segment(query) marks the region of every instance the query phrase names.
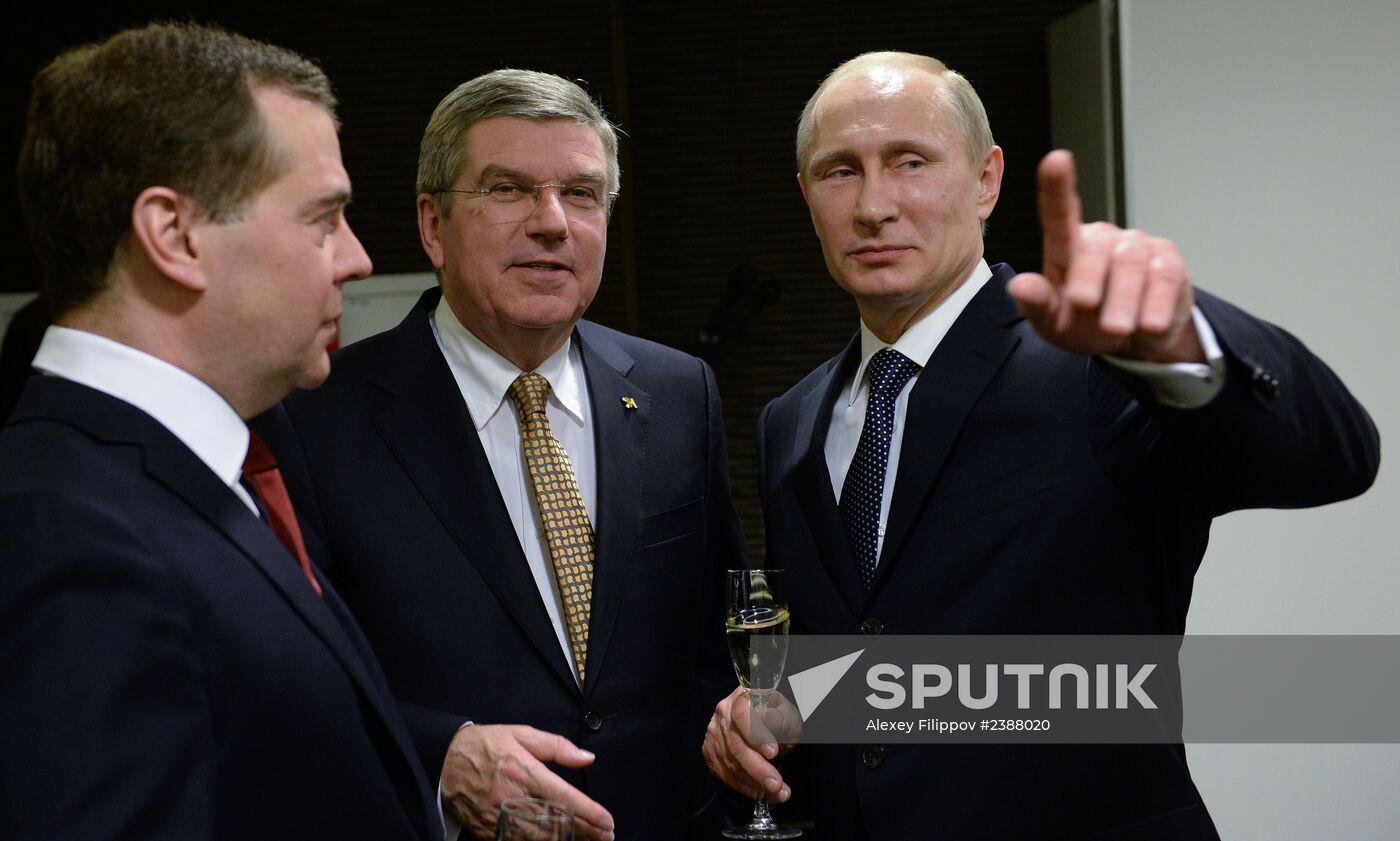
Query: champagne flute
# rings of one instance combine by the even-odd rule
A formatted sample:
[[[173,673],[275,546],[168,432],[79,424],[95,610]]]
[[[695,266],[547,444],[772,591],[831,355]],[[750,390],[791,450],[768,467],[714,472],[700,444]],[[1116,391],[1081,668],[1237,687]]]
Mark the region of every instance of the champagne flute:
[[[574,841],[574,818],[571,810],[547,800],[532,798],[512,798],[504,801],[500,806],[496,837],[498,841]]]
[[[782,587],[783,575],[781,570],[730,570],[728,574],[726,628],[726,638],[737,677],[750,701],[752,721],[761,721],[769,697],[775,692],[783,674],[788,647],[789,613]],[[723,830],[723,836],[732,839],[788,839],[801,837],[801,830],[777,824],[771,817],[765,793],[760,788],[760,796],[755,803],[752,821],[747,826]]]

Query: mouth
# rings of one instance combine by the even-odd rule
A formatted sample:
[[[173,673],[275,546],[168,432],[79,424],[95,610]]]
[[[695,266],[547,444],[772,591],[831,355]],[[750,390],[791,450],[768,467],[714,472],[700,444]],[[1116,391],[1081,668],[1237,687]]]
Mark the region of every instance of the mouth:
[[[848,252],[848,256],[861,263],[874,264],[890,262],[913,250],[911,247],[888,244],[874,244],[857,248]]]
[[[884,254],[899,252],[910,250],[907,246],[888,244],[874,244],[860,247],[848,252],[853,255]]]
[[[543,271],[547,272],[568,271],[570,266],[560,261],[544,259],[546,260],[536,260],[516,262],[512,264],[512,268],[521,268],[532,271]]]

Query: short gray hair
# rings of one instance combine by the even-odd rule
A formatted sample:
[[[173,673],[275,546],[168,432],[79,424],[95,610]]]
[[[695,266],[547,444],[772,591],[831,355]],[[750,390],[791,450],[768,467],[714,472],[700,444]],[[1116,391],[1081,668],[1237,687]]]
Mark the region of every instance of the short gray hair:
[[[806,103],[798,123],[796,146],[798,171],[803,174],[809,160],[815,127],[815,109],[822,95],[837,82],[870,68],[883,65],[924,71],[941,81],[940,91],[953,112],[973,163],[978,164],[994,143],[986,111],[980,99],[967,79],[935,58],[911,53],[885,51],[862,54],[838,66],[826,77]]]
[[[474,124],[496,117],[518,117],[542,122],[559,119],[568,119],[593,128],[601,140],[606,158],[606,189],[612,198],[620,189],[617,129],[594,100],[576,83],[555,75],[530,70],[502,69],[482,75],[460,85],[446,96],[434,110],[421,140],[416,185],[417,193],[435,195],[444,215],[450,215],[453,194],[444,192],[452,186],[466,164],[465,136]]]

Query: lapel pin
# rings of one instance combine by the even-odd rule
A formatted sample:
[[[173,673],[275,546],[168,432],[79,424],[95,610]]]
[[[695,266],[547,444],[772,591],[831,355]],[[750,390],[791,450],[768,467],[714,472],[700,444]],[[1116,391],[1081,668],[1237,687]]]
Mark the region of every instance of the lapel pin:
[[[626,410],[633,411],[638,409],[638,405],[634,398],[630,396],[623,396],[620,398],[622,404]]]

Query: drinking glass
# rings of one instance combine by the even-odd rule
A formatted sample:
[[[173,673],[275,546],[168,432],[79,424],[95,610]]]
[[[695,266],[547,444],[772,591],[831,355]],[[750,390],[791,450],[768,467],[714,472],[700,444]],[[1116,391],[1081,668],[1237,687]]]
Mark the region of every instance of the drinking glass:
[[[752,721],[761,720],[769,697],[775,692],[783,674],[788,647],[789,613],[782,587],[783,575],[781,570],[729,570],[728,575],[726,625],[726,638],[737,677],[750,701]],[[801,837],[801,830],[777,824],[771,817],[765,793],[760,788],[760,796],[755,803],[752,821],[746,826],[723,830],[724,837],[734,839],[788,839]]]
[[[574,841],[574,820],[572,810],[549,801],[535,798],[515,798],[503,801],[498,815],[497,841]]]

